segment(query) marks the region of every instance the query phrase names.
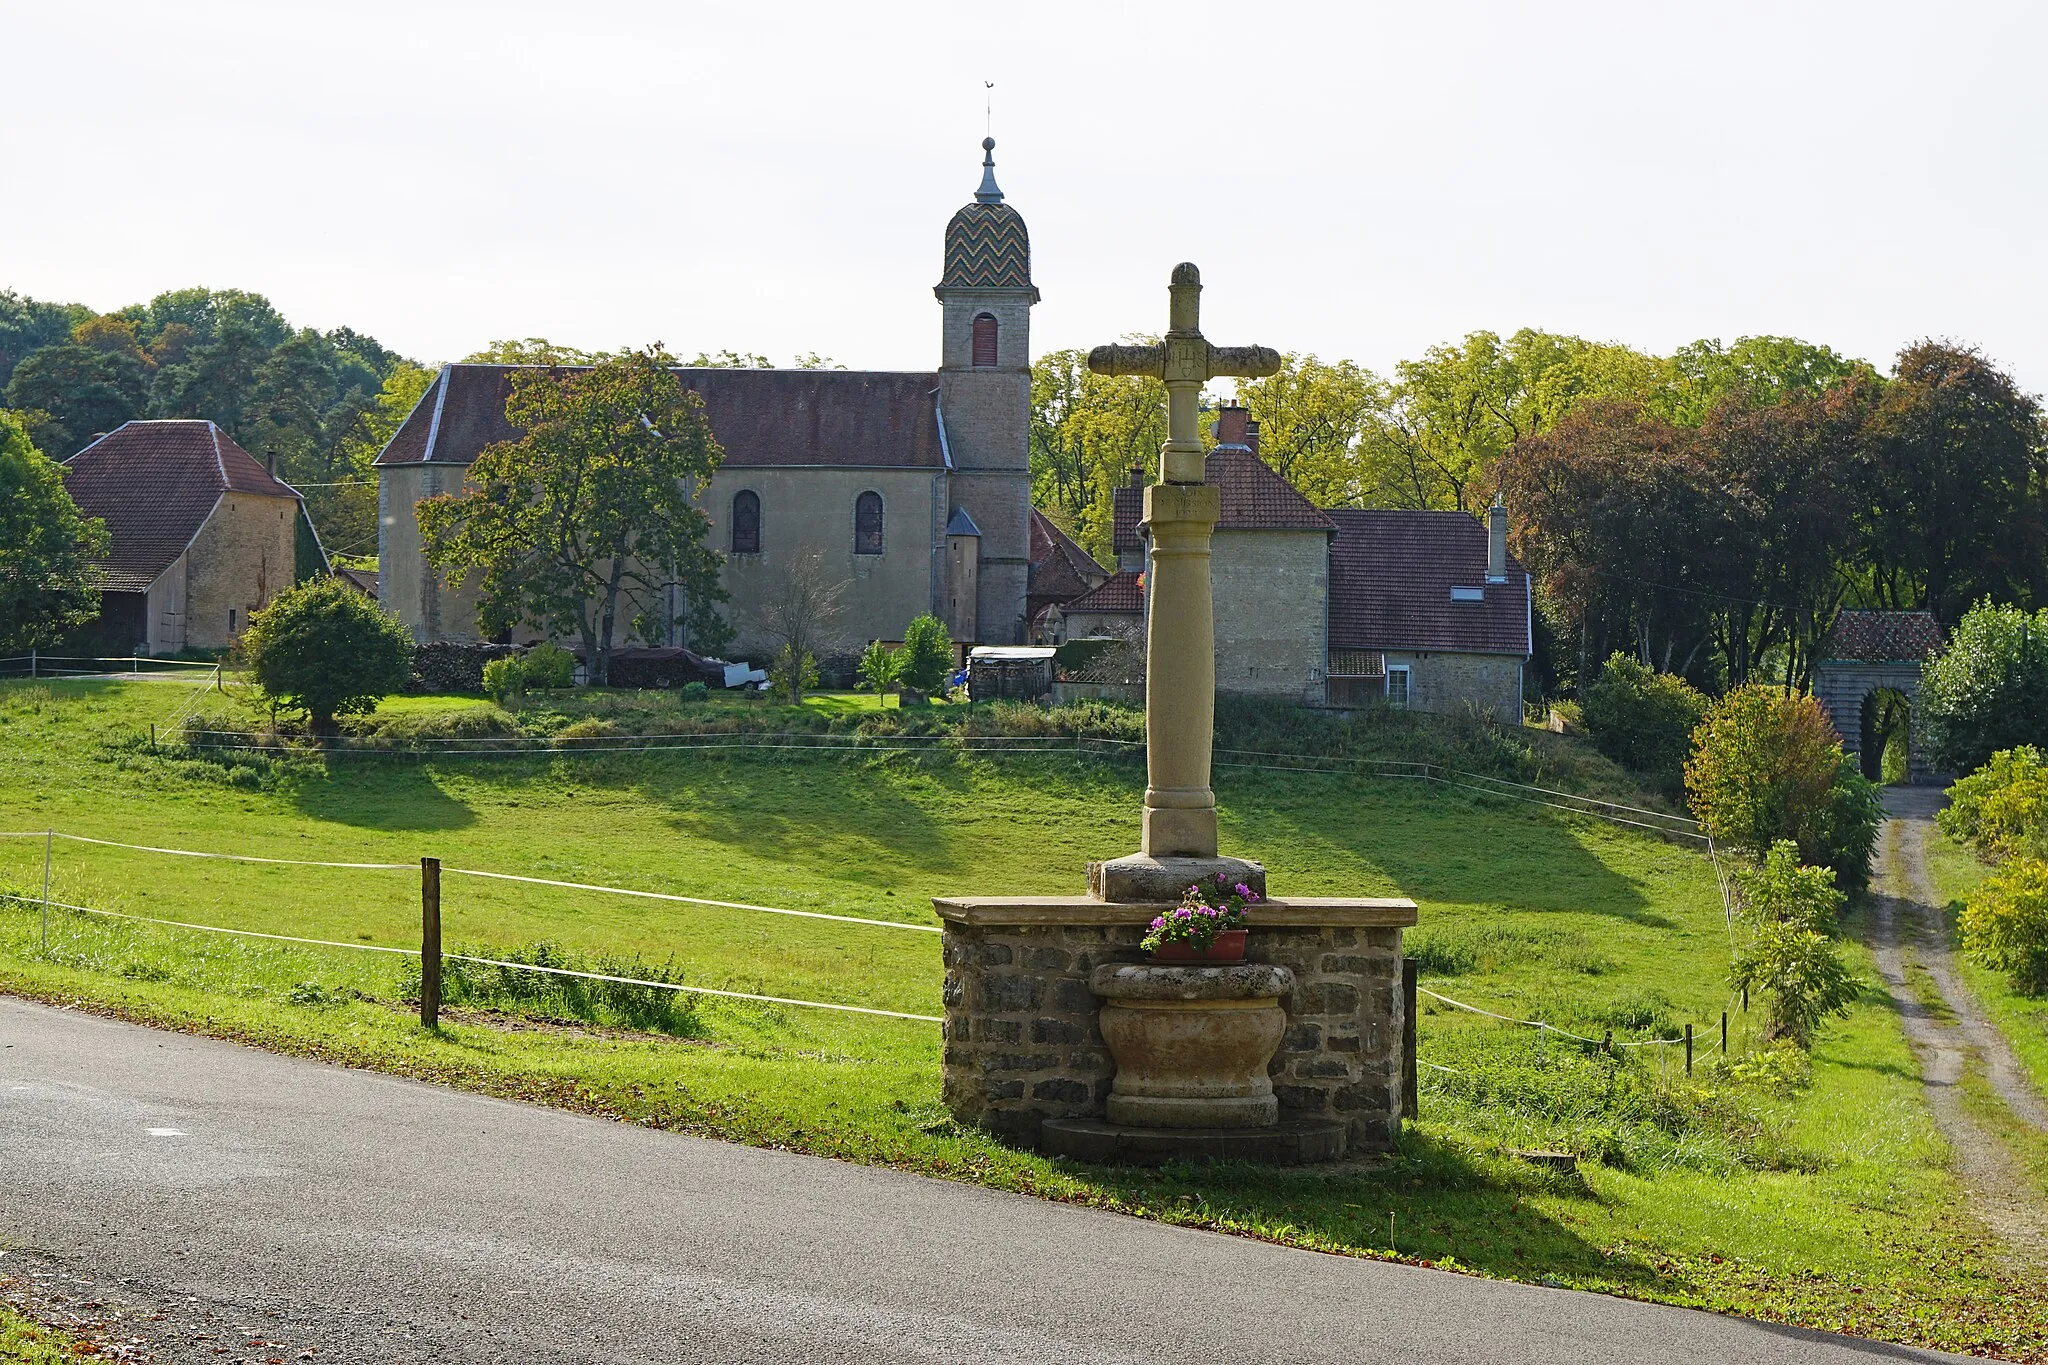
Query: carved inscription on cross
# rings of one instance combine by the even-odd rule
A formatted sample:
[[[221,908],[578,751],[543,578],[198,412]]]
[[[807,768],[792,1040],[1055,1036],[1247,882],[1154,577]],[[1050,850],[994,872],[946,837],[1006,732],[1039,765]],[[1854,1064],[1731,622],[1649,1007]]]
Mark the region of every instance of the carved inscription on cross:
[[[1170,286],[1169,329],[1160,345],[1113,344],[1095,347],[1089,354],[1090,371],[1106,375],[1140,375],[1163,379],[1169,394],[1169,438],[1162,448],[1160,479],[1164,483],[1197,484],[1203,483],[1203,457],[1199,441],[1198,406],[1201,387],[1213,377],[1265,377],[1277,372],[1281,363],[1278,351],[1262,346],[1221,347],[1210,344],[1199,330],[1200,275],[1194,263],[1182,263],[1173,269]]]

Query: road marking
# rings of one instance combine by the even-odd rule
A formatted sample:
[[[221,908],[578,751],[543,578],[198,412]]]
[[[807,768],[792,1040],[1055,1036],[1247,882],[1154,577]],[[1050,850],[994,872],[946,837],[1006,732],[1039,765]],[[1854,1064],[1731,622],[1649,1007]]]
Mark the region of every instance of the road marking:
[[[167,1137],[186,1136],[185,1132],[172,1128],[164,1128],[153,1127],[145,1129],[149,1135],[157,1137]]]

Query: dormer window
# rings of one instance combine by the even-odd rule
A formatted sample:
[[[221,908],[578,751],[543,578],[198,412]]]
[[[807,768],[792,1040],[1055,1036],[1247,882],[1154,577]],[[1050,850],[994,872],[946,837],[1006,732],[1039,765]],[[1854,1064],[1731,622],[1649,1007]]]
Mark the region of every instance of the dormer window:
[[[982,312],[975,317],[972,327],[972,366],[977,367],[995,367],[998,363],[999,348],[998,343],[999,336],[998,321],[991,313]]]

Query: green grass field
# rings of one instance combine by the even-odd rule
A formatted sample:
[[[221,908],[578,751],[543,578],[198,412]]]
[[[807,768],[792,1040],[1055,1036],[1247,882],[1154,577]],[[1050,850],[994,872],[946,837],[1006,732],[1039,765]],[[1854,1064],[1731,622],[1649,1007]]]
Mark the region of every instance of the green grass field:
[[[1410,944],[1434,990],[1479,1006],[1630,1042],[1699,1026],[1700,1068],[1687,1079],[1675,1047],[1641,1047],[1614,1059],[1437,1005],[1421,1021],[1423,1119],[1390,1162],[1288,1172],[1229,1166],[1145,1172],[1088,1167],[1010,1149],[952,1124],[939,1103],[936,1025],[784,1006],[702,999],[665,1036],[459,1009],[432,1035],[407,1013],[404,959],[54,914],[46,952],[35,905],[0,910],[0,985],[19,994],[658,1126],[909,1169],[1349,1254],[1384,1255],[2024,1359],[2048,1353],[2048,1301],[1968,1220],[1920,1095],[1917,1070],[1881,992],[1823,1038],[1809,1069],[1748,1052],[1739,1014],[1727,1063],[1717,1053],[1729,937],[1712,867],[1691,849],[1549,810],[1416,783],[1223,768],[1217,780],[1227,846],[1267,861],[1275,889],[1298,894],[1410,894],[1422,907]],[[191,700],[179,684],[0,684],[0,828],[277,857],[443,864],[931,926],[934,893],[1072,891],[1087,860],[1133,847],[1141,770],[1076,756],[655,754],[421,760],[359,757],[231,764],[149,750],[140,736]],[[517,951],[544,939],[580,953],[665,965],[693,985],[936,1015],[937,935],[470,879],[443,878],[449,944]],[[59,841],[52,869],[55,899],[155,917],[390,947],[417,943],[417,873],[285,868],[182,859]],[[40,895],[42,842],[0,839],[0,885]],[[1586,1155],[1579,1180],[1539,1172],[1506,1150],[1561,1145]],[[411,698],[399,710],[468,704]]]

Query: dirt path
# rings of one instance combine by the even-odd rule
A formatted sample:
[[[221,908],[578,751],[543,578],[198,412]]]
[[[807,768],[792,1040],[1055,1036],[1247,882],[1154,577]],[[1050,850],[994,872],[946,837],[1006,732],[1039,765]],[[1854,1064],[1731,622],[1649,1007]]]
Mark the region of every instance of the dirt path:
[[[1885,985],[1901,1013],[1905,1033],[1920,1060],[1930,1109],[1954,1152],[1957,1172],[1972,1194],[1978,1214],[2001,1238],[2035,1264],[2048,1262],[2048,1212],[2007,1148],[1966,1110],[1960,1084],[1969,1070],[1980,1070],[2017,1119],[2048,1132],[2048,1108],[2028,1082],[2002,1036],[1984,1014],[1978,1000],[1955,974],[1943,912],[1935,903],[1926,871],[1925,842],[1944,795],[1926,788],[1892,788],[1885,795],[1890,818],[1884,827],[1874,900],[1874,953]],[[1908,966],[1923,967],[1941,997],[1944,1011],[1931,1010],[1908,982]]]

